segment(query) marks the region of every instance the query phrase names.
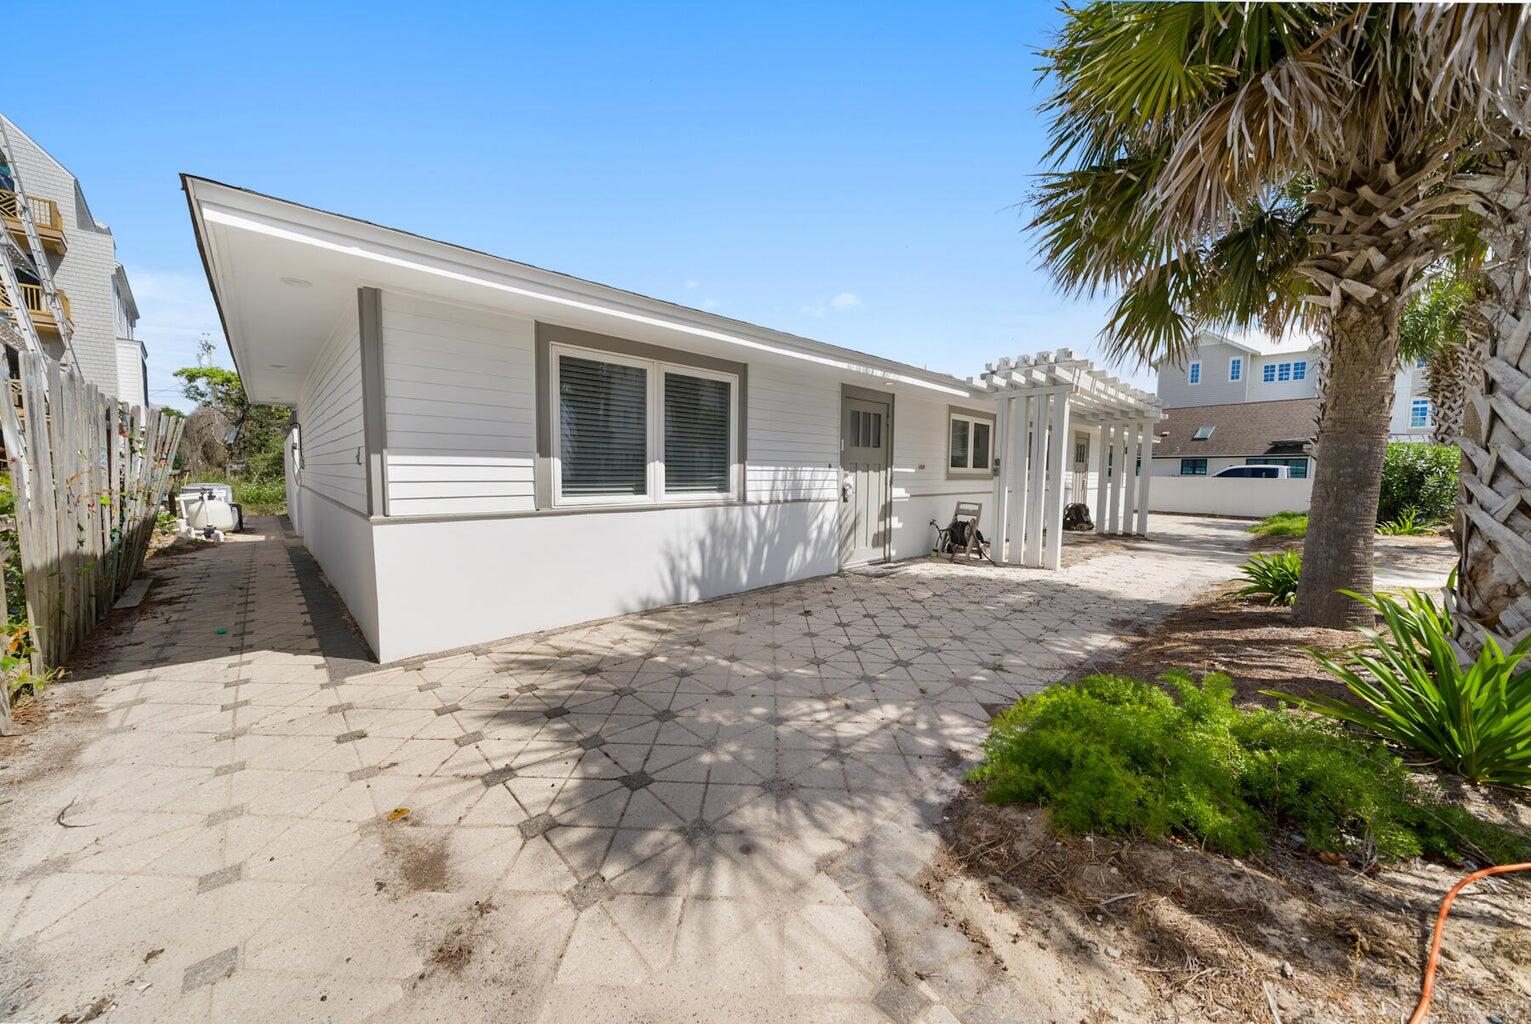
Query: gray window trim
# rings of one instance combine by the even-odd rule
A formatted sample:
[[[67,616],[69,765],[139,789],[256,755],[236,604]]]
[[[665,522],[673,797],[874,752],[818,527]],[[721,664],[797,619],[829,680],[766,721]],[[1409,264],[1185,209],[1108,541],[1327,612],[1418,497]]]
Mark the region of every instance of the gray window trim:
[[[373,287],[358,288],[359,334],[366,471],[367,512],[371,515],[388,515],[386,400],[383,366],[381,291]]]
[[[730,374],[738,379],[737,409],[733,469],[740,482],[740,495],[731,499],[735,503],[748,500],[747,448],[748,364],[538,321],[535,326],[535,394],[536,452],[534,462],[534,489],[535,507],[540,510],[554,508],[552,469],[553,404],[550,389],[551,380],[550,349],[553,344],[573,346],[596,351]],[[639,502],[628,507],[649,507]],[[601,506],[590,506],[583,509],[589,511]]]
[[[942,439],[942,459],[946,480],[966,480],[993,479],[995,475],[993,465],[997,441],[996,434],[997,418],[995,412],[948,404]],[[989,460],[988,468],[980,470],[969,469],[963,470],[950,468],[950,445],[952,418],[959,415],[968,419],[986,421],[990,427]]]

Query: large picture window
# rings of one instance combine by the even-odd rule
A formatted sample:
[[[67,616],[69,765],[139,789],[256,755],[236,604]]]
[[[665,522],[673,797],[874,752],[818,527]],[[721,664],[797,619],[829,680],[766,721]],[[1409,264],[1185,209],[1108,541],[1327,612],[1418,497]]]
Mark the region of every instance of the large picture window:
[[[625,355],[554,345],[549,349],[554,420],[552,457],[554,504],[613,504],[691,501],[739,496],[736,444],[738,381],[734,375]]]
[[[992,475],[993,420],[986,417],[966,414],[953,410],[950,415],[949,425],[948,470],[950,475]]]

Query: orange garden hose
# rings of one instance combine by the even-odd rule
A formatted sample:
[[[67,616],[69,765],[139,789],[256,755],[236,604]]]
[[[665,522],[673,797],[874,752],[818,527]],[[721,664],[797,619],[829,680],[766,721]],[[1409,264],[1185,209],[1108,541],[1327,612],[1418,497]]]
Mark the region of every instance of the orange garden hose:
[[[1490,867],[1470,873],[1455,884],[1444,897],[1436,919],[1419,1003],[1407,1024],[1422,1024],[1430,1007],[1433,994],[1435,974],[1439,957],[1445,923],[1450,906],[1460,891],[1473,882],[1490,876],[1531,869],[1531,863],[1516,863]]]

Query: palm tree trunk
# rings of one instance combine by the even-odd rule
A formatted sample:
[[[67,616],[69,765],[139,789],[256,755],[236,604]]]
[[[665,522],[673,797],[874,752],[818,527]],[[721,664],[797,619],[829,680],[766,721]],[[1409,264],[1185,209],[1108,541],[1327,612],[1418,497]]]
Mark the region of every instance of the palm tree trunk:
[[[1514,643],[1531,634],[1531,469],[1531,162],[1509,161],[1501,173],[1483,177],[1481,192],[1493,216],[1485,218],[1484,233],[1491,253],[1484,272],[1483,298],[1472,311],[1486,338],[1481,391],[1472,394],[1463,441],[1462,510],[1459,527],[1459,568],[1452,598],[1461,646],[1475,653],[1485,632]]]
[[[1469,330],[1469,336],[1462,341],[1449,341],[1430,356],[1426,369],[1427,392],[1433,412],[1432,441],[1441,444],[1455,444],[1465,429],[1465,414],[1471,394],[1481,388],[1482,358],[1476,333]]]
[[[1371,620],[1369,609],[1339,592],[1344,589],[1367,593],[1372,587],[1373,544],[1383,465],[1389,434],[1400,307],[1397,302],[1374,304],[1344,303],[1332,318],[1317,435],[1316,464],[1301,580],[1293,614],[1304,624],[1336,628]]]

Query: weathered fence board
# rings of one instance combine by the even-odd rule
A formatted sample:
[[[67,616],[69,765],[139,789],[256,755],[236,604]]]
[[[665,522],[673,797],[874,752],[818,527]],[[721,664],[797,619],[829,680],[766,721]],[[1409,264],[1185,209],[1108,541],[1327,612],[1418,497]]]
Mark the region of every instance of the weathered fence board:
[[[173,456],[180,439],[182,420],[161,409],[130,407],[101,395],[95,385],[84,385],[41,354],[15,353],[20,370],[0,404],[0,421],[15,494],[18,548],[25,582],[25,598],[37,672],[62,664],[105,615],[142,566],[169,480]]]

